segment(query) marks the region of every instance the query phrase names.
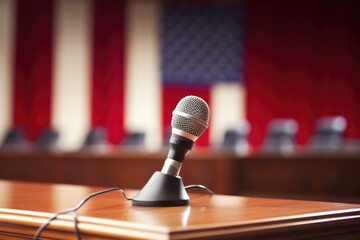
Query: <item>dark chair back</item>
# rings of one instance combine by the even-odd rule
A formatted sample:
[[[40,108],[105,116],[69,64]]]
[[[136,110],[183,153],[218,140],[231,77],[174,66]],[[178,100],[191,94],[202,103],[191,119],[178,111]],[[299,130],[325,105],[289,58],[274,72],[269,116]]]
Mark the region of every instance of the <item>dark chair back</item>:
[[[249,147],[248,136],[250,132],[251,127],[249,123],[245,121],[244,121],[233,127],[226,130],[224,136],[222,143],[220,144],[220,148],[225,149],[230,149],[234,150],[239,154],[247,154],[249,151]]]
[[[124,138],[120,145],[123,147],[136,148],[141,148],[145,147],[145,133],[143,132],[134,132],[130,133],[127,133]]]
[[[88,150],[101,151],[105,150],[108,142],[107,137],[108,139],[108,133],[106,129],[104,127],[100,126],[95,126],[90,129],[85,138],[82,148],[82,150]]]
[[[59,134],[57,130],[51,128],[47,128],[43,130],[38,137],[35,142],[35,149],[38,150],[57,150],[58,144],[57,146],[59,135]]]
[[[296,147],[296,137],[299,128],[298,124],[295,120],[291,119],[275,119],[270,121],[268,125],[266,135],[264,139],[263,143],[261,147],[263,151],[270,152],[290,153],[294,151]]]
[[[345,118],[341,116],[336,116],[332,117],[325,117],[321,118],[316,122],[314,134],[312,136],[309,140],[308,145],[309,150],[341,150],[344,145],[345,140],[344,136],[347,126],[347,122]]]
[[[25,148],[27,143],[25,130],[23,128],[17,127],[13,127],[15,128],[10,129],[5,135],[2,142],[1,149],[2,150],[10,150],[8,151],[17,150],[21,150]]]

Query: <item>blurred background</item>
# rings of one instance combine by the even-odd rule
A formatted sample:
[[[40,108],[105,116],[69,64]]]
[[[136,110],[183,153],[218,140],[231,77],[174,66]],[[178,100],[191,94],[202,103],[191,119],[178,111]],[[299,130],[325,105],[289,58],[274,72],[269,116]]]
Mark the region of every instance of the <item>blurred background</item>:
[[[162,153],[168,141],[172,112],[179,100],[186,95],[195,95],[204,99],[210,106],[210,127],[196,143],[194,161],[213,158],[216,164],[210,167],[224,178],[232,178],[223,182],[225,189],[213,182],[208,183],[220,192],[232,194],[289,193],[317,196],[347,197],[358,200],[360,146],[360,1],[260,0],[226,1],[214,0],[182,1],[170,0],[0,0],[0,128],[2,172],[0,178],[23,180],[105,185],[119,183],[120,179],[104,180],[94,169],[83,179],[68,169],[76,168],[72,165],[64,165],[64,159],[97,159],[92,168],[108,159],[137,158],[132,154],[123,154],[122,147],[127,146],[143,153],[139,158],[146,159],[150,155],[162,162],[167,153]],[[62,158],[47,169],[64,166],[62,175],[40,177],[47,159]],[[38,161],[38,173],[19,170],[25,158],[31,158],[33,162]],[[76,153],[90,149],[97,150],[80,156]],[[123,184],[130,187],[140,187],[141,177],[138,184]],[[209,177],[205,172],[201,181],[212,178],[209,170]],[[228,164],[222,170],[217,161]],[[239,163],[242,170],[232,172]],[[144,178],[154,169],[149,166]],[[228,155],[213,153],[226,151]]]

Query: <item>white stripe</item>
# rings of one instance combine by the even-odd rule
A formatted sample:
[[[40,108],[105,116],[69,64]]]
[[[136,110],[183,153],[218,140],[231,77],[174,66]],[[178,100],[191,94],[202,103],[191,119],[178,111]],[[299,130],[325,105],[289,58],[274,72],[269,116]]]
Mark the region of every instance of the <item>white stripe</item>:
[[[12,68],[13,52],[14,46],[13,46],[15,22],[15,1],[9,0],[0,0],[0,139],[2,140],[4,135],[7,131],[11,125],[11,118],[12,110],[11,112],[12,86],[11,82],[12,78]]]
[[[0,204],[1,208],[10,208],[10,205],[13,203],[9,201],[13,197],[11,196],[12,190],[11,192],[12,188],[11,183],[6,181],[0,181]],[[0,6],[2,6],[1,4],[0,2]],[[2,0],[0,0],[1,3]]]
[[[74,150],[80,147],[90,126],[90,105],[91,101],[90,96],[90,62],[91,56],[90,52],[91,40],[91,2],[86,0],[79,0],[75,1],[69,0],[57,0],[55,6],[55,26],[54,73],[52,117],[54,127],[60,131],[60,142],[62,150]]]
[[[194,142],[198,139],[198,136],[196,136],[187,132],[184,131],[180,129],[174,128],[172,128],[172,133],[186,138]]]
[[[224,133],[229,127],[233,127],[245,119],[245,91],[243,85],[239,84],[219,84],[211,88],[211,97],[210,101],[211,111],[211,119],[210,117],[211,124],[210,141],[212,145],[219,144],[223,139]]]
[[[139,0],[137,1],[128,1],[127,11],[126,54],[127,72],[125,91],[126,102],[125,109],[125,128],[129,131],[144,131],[146,135],[146,147],[150,150],[155,150],[161,146],[161,91],[160,75],[159,66],[159,23],[160,5],[158,0]]]

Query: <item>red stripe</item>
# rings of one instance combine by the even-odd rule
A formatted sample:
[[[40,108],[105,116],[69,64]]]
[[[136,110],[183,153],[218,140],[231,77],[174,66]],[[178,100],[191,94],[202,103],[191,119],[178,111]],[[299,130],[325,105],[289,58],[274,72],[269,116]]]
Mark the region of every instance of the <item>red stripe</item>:
[[[92,84],[92,90],[91,119],[92,125],[97,125],[104,126],[108,130],[110,143],[117,144],[121,139],[124,133],[124,65],[125,67],[124,58],[124,27],[125,5],[124,1],[111,0],[107,1],[96,0],[94,3],[94,26],[93,49]]]
[[[48,0],[32,0],[34,1],[19,0],[17,4],[17,16],[15,52],[14,77],[14,92],[13,121],[14,125],[24,127],[30,139],[33,140],[44,127],[49,127],[51,120],[51,114],[50,109],[51,103],[52,73],[52,41],[53,35],[52,31],[53,19],[53,2]]]
[[[321,117],[333,115],[343,115],[348,121],[348,136],[358,138],[360,134],[360,110],[359,106],[360,98],[359,69],[358,65],[360,61],[359,48],[360,35],[358,24],[354,19],[358,19],[360,4],[355,1],[329,1],[325,5],[320,1],[252,1],[248,1],[247,38],[247,47],[245,76],[247,91],[246,107],[247,117],[252,125],[251,142],[253,146],[259,146],[263,141],[267,124],[273,118],[287,117],[296,119],[300,126],[298,137],[299,143],[305,145],[313,133],[316,120]]]
[[[172,112],[175,108],[178,102],[184,97],[190,95],[194,95],[200,97],[210,105],[210,93],[209,89],[205,88],[193,88],[193,89],[178,87],[163,87],[162,93],[163,111],[162,109],[163,115],[163,131],[166,136],[166,132],[171,124]],[[209,138],[210,126],[196,142],[196,146],[203,147],[209,145]],[[211,110],[211,105],[210,108]]]

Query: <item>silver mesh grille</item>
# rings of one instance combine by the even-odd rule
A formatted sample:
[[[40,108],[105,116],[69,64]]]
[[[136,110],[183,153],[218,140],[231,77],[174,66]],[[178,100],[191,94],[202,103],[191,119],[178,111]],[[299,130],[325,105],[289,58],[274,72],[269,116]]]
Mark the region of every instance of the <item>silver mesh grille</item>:
[[[188,118],[184,116],[180,116],[174,113],[172,119],[172,127],[186,132],[198,137],[203,134],[207,127],[200,123],[196,121],[205,122],[207,126],[208,124],[210,112],[209,107],[206,102],[202,99],[198,97],[194,96],[187,96],[180,100],[175,109],[175,111],[191,115],[195,120]]]

